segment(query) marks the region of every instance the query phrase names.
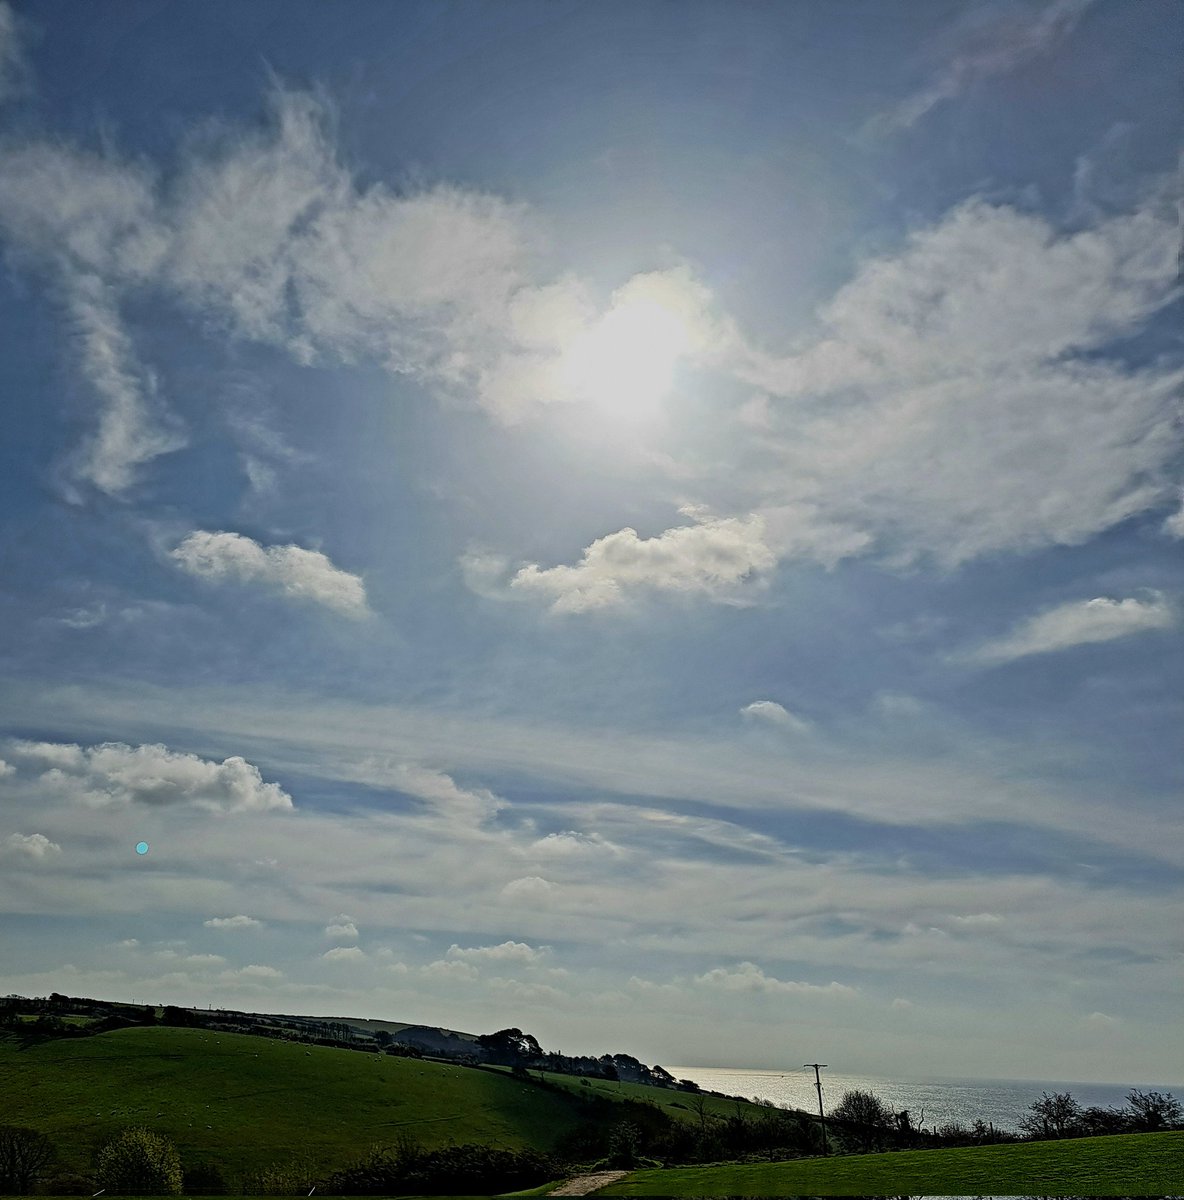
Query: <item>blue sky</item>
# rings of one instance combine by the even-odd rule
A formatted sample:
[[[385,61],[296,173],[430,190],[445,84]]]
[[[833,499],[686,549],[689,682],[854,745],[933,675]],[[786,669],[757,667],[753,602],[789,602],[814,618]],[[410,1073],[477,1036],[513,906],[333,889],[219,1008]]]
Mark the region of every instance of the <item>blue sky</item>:
[[[0,385],[3,389],[0,755],[0,988],[417,1020],[478,1031],[516,1023],[554,1049],[631,1052],[649,1061],[777,1067],[821,1056],[841,1070],[1160,1083],[1184,1078],[1179,1026],[1184,827],[1180,817],[1184,491],[1181,426],[1179,5],[1081,0],[841,4],[210,3],[0,4]]]

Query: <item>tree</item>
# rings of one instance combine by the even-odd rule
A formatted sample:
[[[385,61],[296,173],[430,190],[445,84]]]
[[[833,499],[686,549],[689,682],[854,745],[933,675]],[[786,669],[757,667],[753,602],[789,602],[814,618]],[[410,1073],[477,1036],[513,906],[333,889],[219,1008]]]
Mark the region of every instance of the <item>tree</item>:
[[[1072,1135],[1080,1127],[1081,1109],[1069,1092],[1049,1094],[1043,1091],[1040,1099],[1031,1103],[1027,1114],[1019,1120],[1020,1129],[1035,1139],[1057,1139]]]
[[[28,1194],[45,1167],[52,1161],[54,1154],[53,1146],[45,1135],[32,1129],[14,1126],[0,1126],[0,1194]]]
[[[1079,1122],[1079,1127],[1082,1134],[1088,1136],[1099,1136],[1120,1133],[1130,1129],[1130,1114],[1124,1110],[1091,1106],[1083,1110]]]
[[[874,1127],[887,1127],[893,1119],[888,1108],[872,1092],[856,1089],[845,1092],[838,1104],[831,1110],[831,1116],[837,1120]]]
[[[836,1121],[848,1125],[847,1135],[862,1148],[871,1148],[881,1140],[884,1132],[893,1122],[892,1113],[871,1091],[855,1089],[844,1093],[838,1104],[832,1110],[830,1116]]]
[[[535,1038],[515,1027],[511,1027],[477,1037],[477,1043],[485,1048],[492,1061],[511,1065],[525,1058],[532,1059],[542,1057],[543,1053],[539,1044]]]
[[[1153,1132],[1172,1128],[1181,1124],[1184,1119],[1184,1106],[1170,1093],[1148,1092],[1144,1093],[1137,1089],[1132,1089],[1127,1098],[1127,1106],[1131,1127],[1140,1131]]]
[[[124,1130],[104,1144],[98,1155],[96,1177],[101,1188],[127,1194],[180,1194],[182,1189],[182,1173],[179,1152],[170,1140],[143,1127]]]

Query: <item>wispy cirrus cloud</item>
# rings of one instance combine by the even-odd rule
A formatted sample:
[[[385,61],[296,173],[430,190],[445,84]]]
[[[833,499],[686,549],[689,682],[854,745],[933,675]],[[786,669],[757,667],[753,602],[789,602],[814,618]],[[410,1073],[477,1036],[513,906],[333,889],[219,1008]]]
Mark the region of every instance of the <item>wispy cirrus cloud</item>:
[[[499,420],[514,422],[536,407],[575,396],[561,381],[558,366],[564,344],[593,317],[594,306],[584,285],[572,278],[540,279],[535,258],[542,239],[537,215],[496,195],[443,184],[402,192],[379,183],[360,187],[336,154],[332,107],[323,95],[275,87],[263,123],[225,127],[222,136],[185,149],[171,171],[154,172],[111,151],[97,154],[53,140],[31,140],[11,146],[0,161],[0,226],[16,254],[53,277],[79,330],[80,367],[99,400],[95,432],[75,458],[74,477],[115,495],[127,491],[139,466],[185,443],[179,427],[156,396],[153,373],[137,361],[119,309],[147,290],[230,335],[277,346],[301,363],[376,362],[392,373],[416,377],[442,392],[477,404]]]
[[[328,608],[344,616],[359,618],[369,615],[364,583],[360,577],[338,568],[323,553],[294,545],[265,546],[244,535],[226,531],[213,532],[197,530],[191,533],[170,552],[170,558],[187,573],[215,583],[232,582],[255,584],[295,599],[308,601]]]
[[[1176,414],[1184,370],[1169,358],[1135,367],[1107,359],[1104,347],[1140,328],[1177,295],[1178,229],[1168,196],[1154,193],[1137,209],[1076,232],[1061,233],[1043,217],[975,199],[959,206],[934,225],[915,232],[899,250],[866,262],[819,312],[820,333],[795,353],[779,357],[751,349],[736,362],[736,373],[768,394],[767,425],[752,444],[749,478],[770,528],[785,505],[796,506],[795,525],[809,528],[822,520],[864,536],[842,555],[873,554],[889,563],[930,558],[950,567],[998,550],[1023,551],[1080,543],[1134,515],[1165,505],[1176,491],[1172,468],[1181,446]],[[786,557],[819,557],[808,541],[796,546],[782,538]]]
[[[1035,3],[1017,3],[1013,0],[996,0],[989,4],[973,6],[969,15],[936,41],[933,52],[944,56],[945,61],[925,86],[885,112],[877,115],[864,127],[866,135],[884,135],[908,129],[937,106],[961,95],[982,81],[1008,73],[1048,51],[1069,36],[1095,0],[1039,0]]]
[[[30,71],[25,51],[23,23],[6,0],[0,0],[0,102],[24,94],[30,87]]]
[[[758,700],[743,706],[740,710],[741,715],[747,719],[796,733],[804,733],[810,731],[811,723],[792,713],[778,702],[770,700]]]
[[[1133,597],[1119,600],[1103,597],[1066,603],[1027,618],[1008,634],[988,641],[960,656],[964,661],[986,665],[1001,664],[1028,656],[1062,651],[1076,646],[1106,642],[1147,632],[1170,629],[1177,624],[1178,616],[1175,608],[1162,593],[1152,592],[1146,600]]]

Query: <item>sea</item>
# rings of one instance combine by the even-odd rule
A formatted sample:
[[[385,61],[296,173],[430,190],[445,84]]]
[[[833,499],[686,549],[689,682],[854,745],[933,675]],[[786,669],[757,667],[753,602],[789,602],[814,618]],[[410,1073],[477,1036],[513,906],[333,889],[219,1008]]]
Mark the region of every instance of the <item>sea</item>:
[[[959,1078],[914,1080],[884,1078],[823,1069],[821,1073],[825,1111],[837,1104],[847,1090],[869,1090],[894,1111],[908,1109],[913,1125],[929,1130],[951,1121],[969,1125],[977,1118],[1002,1130],[1016,1131],[1029,1105],[1045,1092],[1069,1092],[1081,1106],[1122,1107],[1132,1086],[1145,1091],[1169,1092],[1184,1101],[1184,1086],[1145,1083],[1107,1084],[1058,1081],[999,1080]],[[818,1102],[813,1069],[761,1070],[721,1067],[667,1066],[675,1078],[692,1080],[704,1089],[749,1099],[765,1100],[816,1113]]]

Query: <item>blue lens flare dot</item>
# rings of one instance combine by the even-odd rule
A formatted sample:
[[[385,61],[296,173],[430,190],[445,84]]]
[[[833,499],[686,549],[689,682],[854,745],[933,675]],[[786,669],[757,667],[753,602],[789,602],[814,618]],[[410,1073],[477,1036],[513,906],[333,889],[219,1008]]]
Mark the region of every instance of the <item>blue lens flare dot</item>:
[[[136,844],[135,849],[136,853],[142,856],[147,854],[149,850],[149,844],[145,841],[141,841]]]

